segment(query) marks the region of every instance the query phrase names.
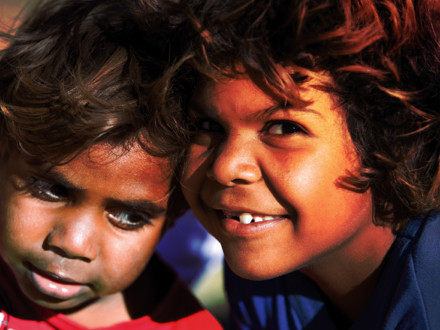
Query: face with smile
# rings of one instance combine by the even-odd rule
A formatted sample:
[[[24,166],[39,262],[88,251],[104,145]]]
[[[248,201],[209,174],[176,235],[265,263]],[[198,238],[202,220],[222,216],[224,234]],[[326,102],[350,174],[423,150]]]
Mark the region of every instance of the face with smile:
[[[67,164],[48,169],[31,166],[16,158],[11,159],[14,171],[5,179],[0,218],[0,249],[2,257],[12,270],[20,288],[29,299],[41,306],[55,310],[69,309],[91,301],[98,305],[102,298],[108,299],[125,289],[139,276],[152,254],[161,236],[165,221],[165,213],[170,185],[170,180],[166,161],[149,155],[137,145],[128,150],[97,144]]]
[[[226,260],[234,272],[243,277],[253,279],[266,279],[299,269],[306,270],[363,257],[368,254],[369,244],[380,229],[372,224],[372,202],[370,193],[356,193],[340,187],[337,180],[351,172],[355,174],[359,166],[359,160],[345,123],[341,110],[331,95],[313,87],[320,83],[313,80],[305,84],[301,94],[302,99],[313,102],[303,108],[298,108],[275,99],[266,94],[247,78],[209,82],[199,86],[194,94],[190,111],[196,118],[196,127],[183,180],[184,194],[199,220],[222,244]]]

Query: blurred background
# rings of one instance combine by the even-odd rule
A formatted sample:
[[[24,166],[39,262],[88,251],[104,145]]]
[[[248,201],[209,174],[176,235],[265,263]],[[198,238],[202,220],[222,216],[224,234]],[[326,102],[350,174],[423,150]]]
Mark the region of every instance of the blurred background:
[[[6,28],[15,22],[14,21],[14,20],[16,16],[27,2],[28,1],[22,0],[0,0],[0,26],[2,30],[8,29]],[[34,0],[30,0],[31,3]]]

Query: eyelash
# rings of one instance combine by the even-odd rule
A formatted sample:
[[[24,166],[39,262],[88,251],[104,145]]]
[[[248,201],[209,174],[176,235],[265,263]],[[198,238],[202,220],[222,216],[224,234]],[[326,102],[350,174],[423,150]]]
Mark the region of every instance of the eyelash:
[[[30,177],[26,179],[26,185],[24,188],[34,197],[43,201],[50,202],[60,202],[65,201],[69,199],[69,192],[67,188],[62,185],[42,180],[34,177]]]
[[[63,202],[67,202],[75,197],[69,193],[69,189],[62,185],[36,178],[31,176],[25,180],[27,184],[21,189],[24,189],[33,197],[43,201],[52,203]],[[109,207],[107,209],[109,221],[115,226],[124,230],[131,231],[140,229],[146,225],[152,225],[152,217],[140,211],[125,210],[117,207]],[[135,219],[130,220],[129,217],[133,218],[134,215]]]
[[[266,122],[260,132],[266,135],[278,135],[282,136],[296,134],[300,133],[307,134],[307,132],[305,128],[299,124],[295,122],[288,120],[273,120]],[[212,120],[204,118],[197,121],[194,126],[194,130],[198,130],[207,132],[220,133],[224,131],[223,127],[218,123]],[[275,133],[270,133],[270,129],[277,125],[284,125],[286,128],[289,124],[289,132],[284,132],[273,134]],[[206,125],[210,125],[210,127],[203,127]]]
[[[191,130],[194,131],[214,132],[223,132],[224,130],[222,126],[218,123],[208,118],[203,118],[195,121],[191,126]],[[207,124],[211,125],[210,127],[203,127]]]
[[[288,120],[271,120],[273,121],[268,121],[264,126],[261,132],[267,135],[283,136],[295,134],[307,134],[307,132],[305,128],[299,124],[295,122]],[[286,132],[282,130],[280,133],[272,133],[270,132],[271,128],[273,128],[277,125],[283,125],[285,126],[280,129],[286,128],[290,129]]]
[[[115,226],[124,230],[132,231],[140,229],[148,225],[153,225],[151,217],[141,212],[113,209],[108,209],[108,218],[111,223]],[[134,216],[136,218],[129,221],[129,218]]]

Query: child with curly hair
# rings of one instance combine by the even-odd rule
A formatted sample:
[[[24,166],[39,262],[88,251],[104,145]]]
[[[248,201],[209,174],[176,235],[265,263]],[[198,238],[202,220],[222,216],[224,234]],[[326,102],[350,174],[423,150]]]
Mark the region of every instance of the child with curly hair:
[[[14,34],[6,35],[9,46],[0,52],[0,136],[1,142],[0,273],[0,329],[82,329],[86,328],[115,329],[220,329],[218,322],[205,310],[179,280],[174,272],[155,255],[154,250],[163,234],[185,208],[176,196],[175,171],[184,148],[176,121],[162,115],[164,103],[161,75],[171,64],[166,61],[167,45],[162,40],[167,33],[152,9],[150,20],[151,31],[140,31],[133,14],[137,1],[108,1],[53,0],[38,3]],[[172,109],[171,98],[167,98],[168,111]]]
[[[180,28],[192,41],[185,70],[196,72],[195,85],[188,108],[192,133],[192,142],[182,180],[184,195],[201,223],[222,245],[228,267],[225,278],[234,325],[241,329],[440,329],[440,260],[440,201],[439,197],[440,117],[440,79],[439,6],[435,1],[355,0],[321,1],[317,0],[189,1],[168,4],[183,23]]]

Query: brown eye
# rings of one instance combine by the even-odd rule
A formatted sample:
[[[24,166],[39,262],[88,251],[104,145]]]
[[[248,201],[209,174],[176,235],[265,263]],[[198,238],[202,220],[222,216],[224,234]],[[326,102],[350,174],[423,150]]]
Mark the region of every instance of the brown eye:
[[[223,127],[218,123],[212,120],[208,119],[201,119],[197,121],[195,125],[194,125],[196,130],[198,130],[208,132],[223,132]]]
[[[28,179],[28,183],[27,188],[28,192],[34,197],[41,200],[49,202],[58,202],[67,200],[69,196],[69,192],[67,188],[62,185],[45,181],[43,180],[32,177],[32,178]]]
[[[305,133],[305,131],[301,126],[294,122],[290,121],[272,121],[274,122],[270,122],[265,126],[264,130],[266,134],[273,135],[289,135],[299,133]]]
[[[210,149],[214,147],[223,139],[224,135],[224,128],[218,123],[208,118],[203,118],[195,121],[191,126],[191,143],[196,145],[200,145]]]
[[[125,230],[135,230],[143,227],[146,225],[151,225],[152,223],[151,218],[145,214],[140,213],[140,212],[125,210],[112,209],[108,211],[108,218],[111,223],[115,226]]]

